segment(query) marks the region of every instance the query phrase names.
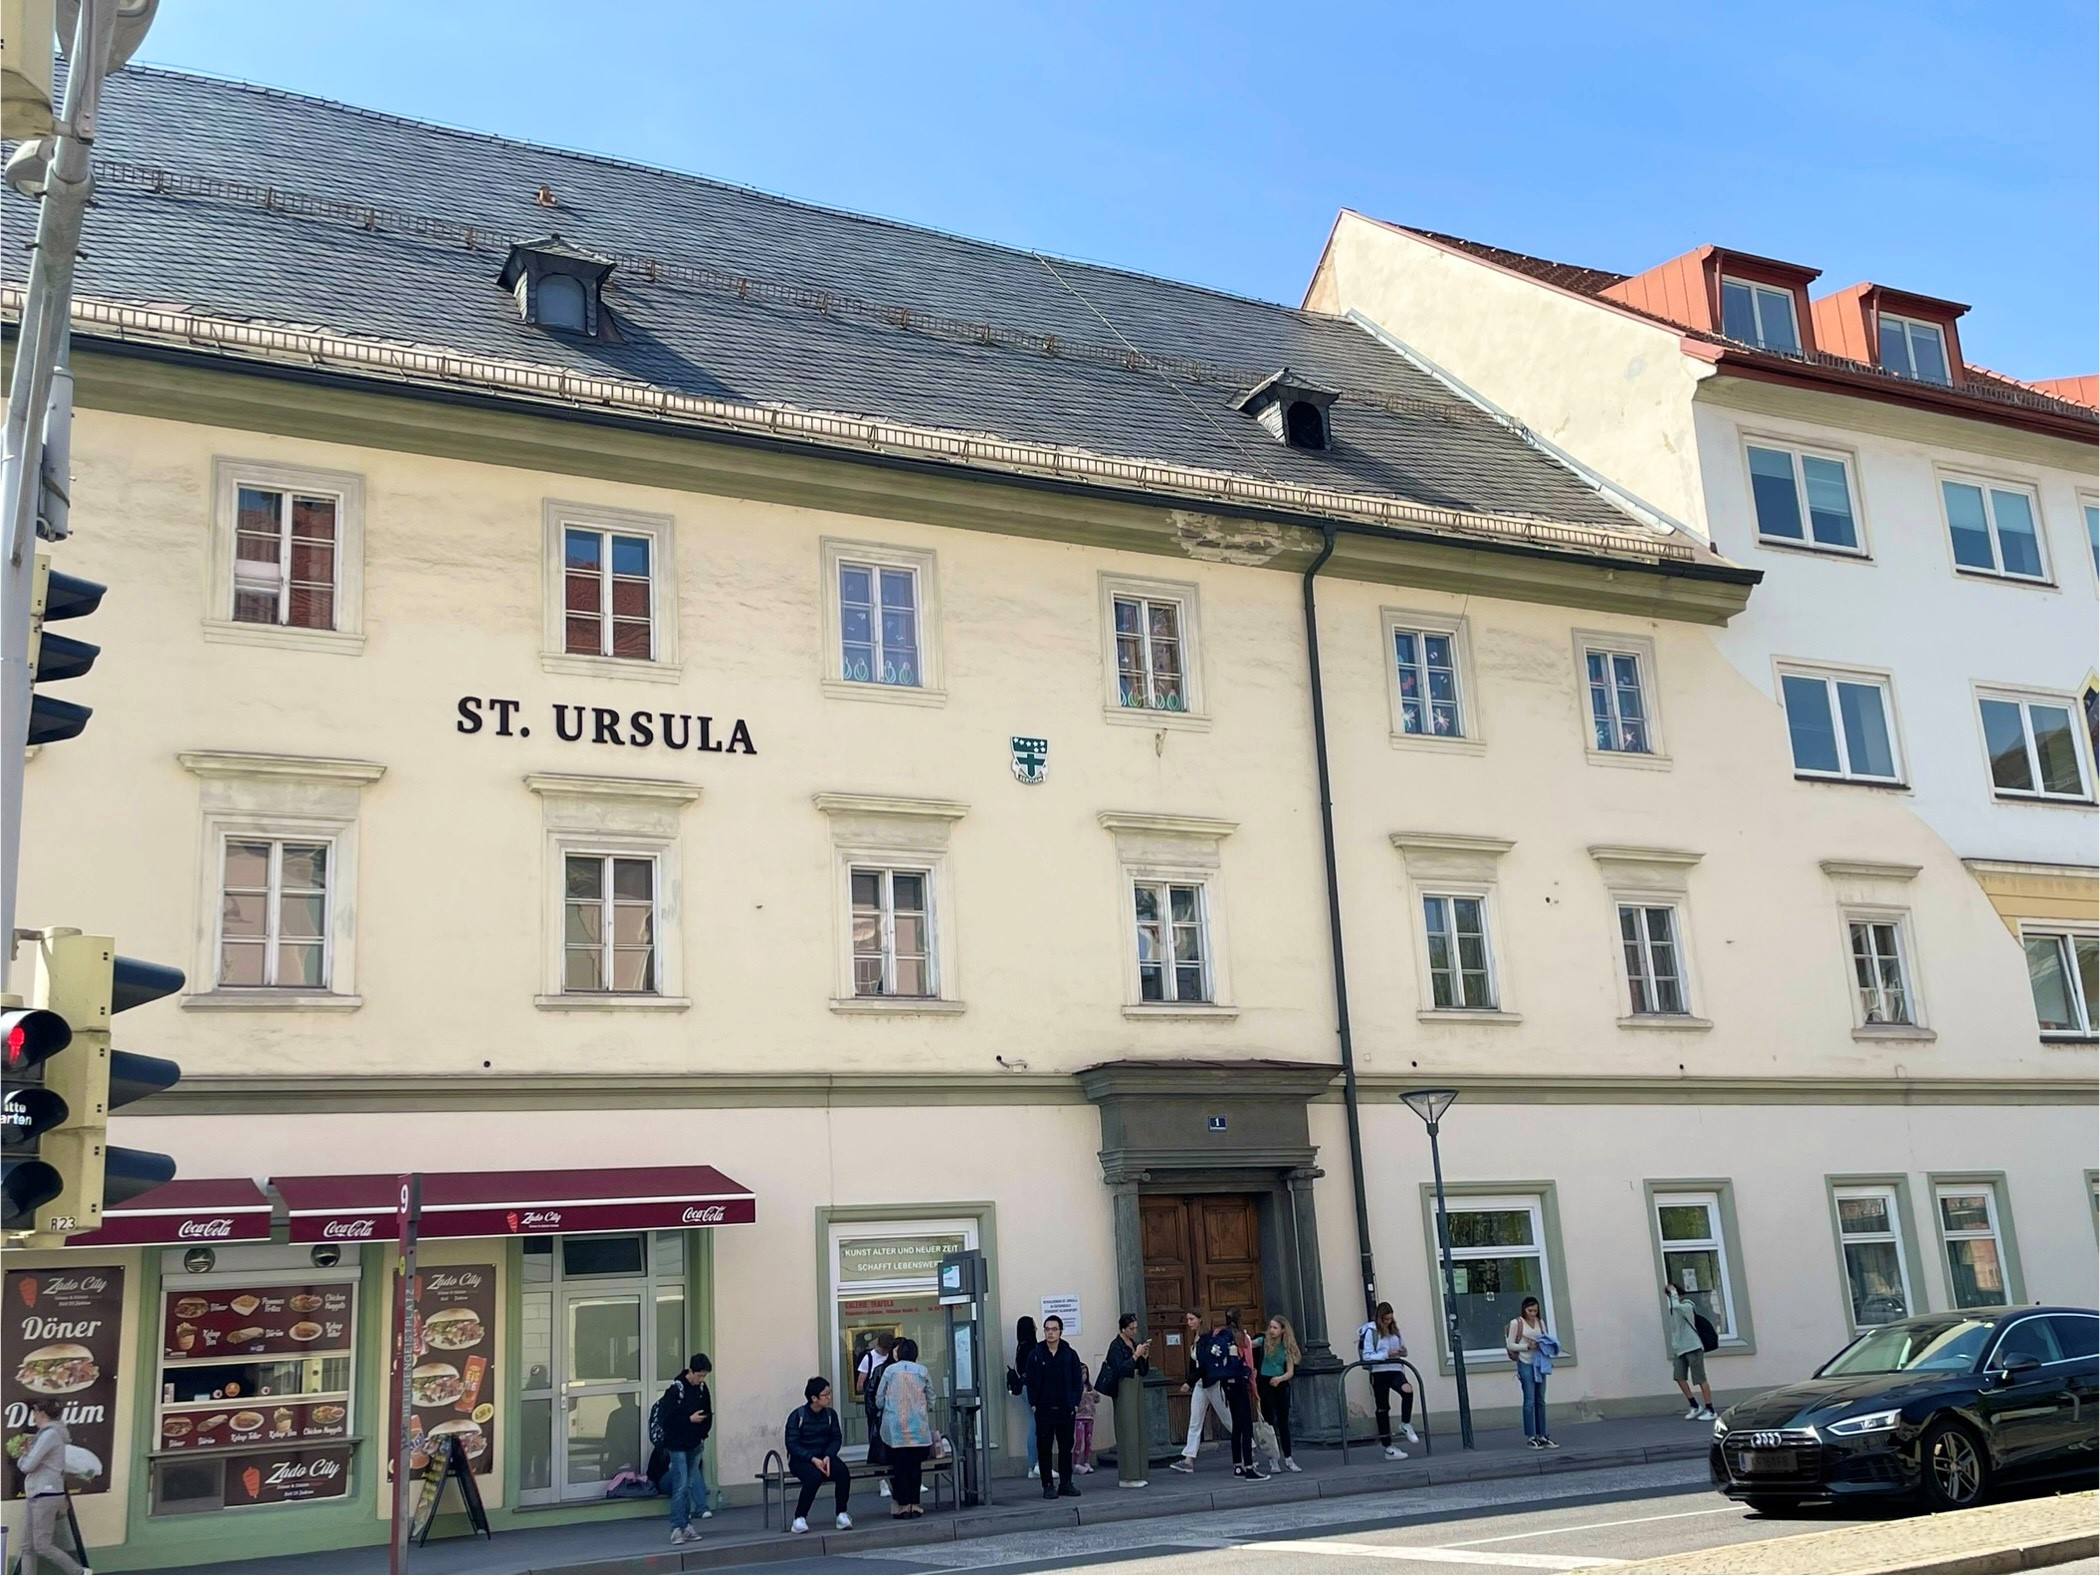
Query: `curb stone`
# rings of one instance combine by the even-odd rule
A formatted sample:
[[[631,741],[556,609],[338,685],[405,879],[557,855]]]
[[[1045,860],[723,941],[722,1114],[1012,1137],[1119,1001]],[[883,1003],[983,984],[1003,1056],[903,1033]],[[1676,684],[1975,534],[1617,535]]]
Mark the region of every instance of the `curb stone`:
[[[2100,1557],[2100,1533],[2087,1533],[2015,1545],[1971,1550],[1958,1555],[1909,1564],[1886,1567],[1887,1576],[1954,1576],[1958,1573],[1992,1576]]]

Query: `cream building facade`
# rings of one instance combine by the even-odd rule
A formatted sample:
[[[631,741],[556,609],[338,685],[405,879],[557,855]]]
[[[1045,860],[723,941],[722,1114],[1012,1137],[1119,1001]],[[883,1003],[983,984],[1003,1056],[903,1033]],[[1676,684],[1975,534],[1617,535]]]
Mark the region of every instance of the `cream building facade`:
[[[108,584],[88,733],[31,761],[23,921],[73,924],[190,971],[187,994],[123,1026],[185,1075],[119,1136],[176,1155],[183,1178],[272,1183],[276,1224],[251,1243],[107,1242],[10,1260],[10,1270],[122,1274],[112,1481],[82,1517],[110,1568],[377,1540],[391,1228],[356,1186],[413,1169],[466,1197],[488,1175],[562,1178],[483,1235],[435,1236],[425,1273],[488,1272],[477,1460],[497,1522],[632,1513],[601,1490],[644,1446],[639,1416],[689,1346],[719,1364],[716,1490],[742,1494],[811,1371],[838,1376],[878,1328],[938,1338],[931,1263],[958,1246],[987,1254],[993,1325],[1076,1305],[1076,1344],[1096,1358],[1127,1307],[1163,1339],[1191,1302],[1288,1313],[1326,1375],[1350,1358],[1367,1290],[1394,1302],[1439,1415],[1453,1396],[1433,1285],[1424,1134],[1398,1094],[1431,1083],[1463,1092],[1443,1134],[1476,1408],[1491,1422],[1516,1411],[1497,1332],[1527,1291],[1543,1296],[1567,1353],[1551,1402],[1561,1415],[1672,1407],[1660,1298],[1665,1274],[1696,1282],[1724,1335],[1713,1378],[1724,1396],[1796,1377],[1872,1318],[1961,1302],[1992,1274],[2010,1299],[2092,1299],[2092,1059],[2033,1037],[2026,970],[1965,855],[1907,801],[1797,781],[1784,719],[1728,641],[1768,592],[1734,555],[1593,490],[1349,323],[840,216],[699,182],[173,74],[127,71],[111,125],[191,128],[113,150],[76,324],[75,531],[60,567]],[[275,1289],[355,1306],[323,1383],[324,1433],[202,1448],[181,1306]],[[580,1234],[534,1222],[598,1179],[705,1166],[754,1210]],[[452,211],[411,215],[355,184],[352,159],[446,137]],[[1849,942],[1856,921],[1900,929],[1913,1022],[1862,1022]],[[324,1492],[273,1500],[239,1485],[266,1449],[326,1474]],[[218,146],[280,147],[268,204],[219,167]],[[1144,350],[1094,355],[1067,316],[1081,294]],[[1340,1382],[1322,1377],[1299,1408],[1317,1439]],[[1332,784],[1333,924],[1315,715]],[[1017,1462],[1019,1413],[999,1410],[996,1446]],[[1155,1448],[1181,1412],[1154,1390]]]

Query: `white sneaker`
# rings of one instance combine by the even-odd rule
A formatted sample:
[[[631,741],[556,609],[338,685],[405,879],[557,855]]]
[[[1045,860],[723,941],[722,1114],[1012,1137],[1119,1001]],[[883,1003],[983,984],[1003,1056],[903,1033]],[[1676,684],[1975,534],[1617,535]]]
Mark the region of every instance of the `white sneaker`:
[[[1282,1463],[1283,1468],[1292,1473],[1298,1473],[1302,1470],[1293,1457],[1284,1457]]]
[[[891,1498],[891,1488],[887,1479],[883,1479],[879,1485],[879,1497],[884,1498]]]
[[[806,1518],[796,1517],[791,1524],[790,1530],[794,1533],[805,1534],[810,1530]]]
[[[689,1521],[685,1527],[687,1541],[692,1542],[700,1541],[701,1535],[695,1523]],[[702,1511],[702,1516],[710,1516],[711,1512]]]
[[[681,1526],[673,1529],[670,1534],[669,1539],[670,1544],[675,1546],[683,1544],[689,1540],[685,1528]]]
[[[1684,1416],[1684,1420],[1695,1420],[1700,1414],[1698,1403],[1689,1403]]]
[[[1407,1459],[1408,1453],[1396,1446],[1387,1446],[1384,1451],[1385,1458],[1391,1460],[1398,1460]]]
[[[1696,1414],[1696,1420],[1709,1421],[1715,1420],[1716,1415],[1710,1406],[1702,1406]]]
[[[1402,1423],[1402,1434],[1409,1443],[1419,1443],[1419,1436],[1411,1424]]]
[[[842,1512],[835,1517],[835,1524],[838,1530],[851,1530],[853,1525],[850,1515]]]

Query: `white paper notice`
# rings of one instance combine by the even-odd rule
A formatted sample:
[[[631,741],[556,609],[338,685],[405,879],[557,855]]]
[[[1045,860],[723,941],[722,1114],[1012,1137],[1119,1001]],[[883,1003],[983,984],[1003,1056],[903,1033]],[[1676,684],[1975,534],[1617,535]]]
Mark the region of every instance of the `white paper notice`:
[[[1045,1320],[1053,1316],[1061,1319],[1063,1339],[1072,1340],[1081,1334],[1080,1302],[1076,1294],[1064,1295],[1046,1295],[1041,1300],[1041,1317]]]

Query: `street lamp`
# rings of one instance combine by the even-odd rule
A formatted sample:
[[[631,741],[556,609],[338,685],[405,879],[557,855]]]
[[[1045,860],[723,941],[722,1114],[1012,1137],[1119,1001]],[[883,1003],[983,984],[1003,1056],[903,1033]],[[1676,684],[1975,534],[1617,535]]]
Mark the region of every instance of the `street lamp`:
[[[1438,1238],[1447,1340],[1454,1368],[1462,1449],[1475,1449],[1463,1341],[1460,1335],[1450,1234],[1438,1144],[1441,1118],[1460,1096],[1457,1089],[1435,1088],[1402,1092],[1400,1099],[1425,1122],[1431,1148]]]

